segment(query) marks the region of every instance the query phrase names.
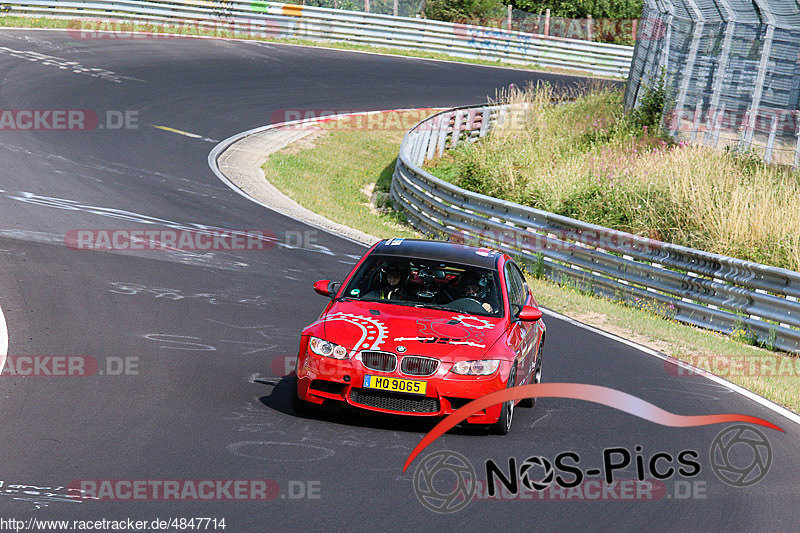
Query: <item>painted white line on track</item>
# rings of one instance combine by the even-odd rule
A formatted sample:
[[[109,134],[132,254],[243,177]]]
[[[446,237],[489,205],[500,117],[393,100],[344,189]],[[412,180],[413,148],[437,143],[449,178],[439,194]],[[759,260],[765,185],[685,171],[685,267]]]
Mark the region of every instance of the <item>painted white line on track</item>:
[[[627,345],[647,354],[669,362],[695,373],[729,389],[788,419],[796,424],[800,424],[800,415],[761,396],[753,392],[743,388],[719,376],[714,375],[706,371],[640,344],[581,322],[551,310],[541,307],[542,311],[546,314],[581,328]]]
[[[7,326],[3,312],[0,306],[0,374],[3,371],[7,356],[9,343],[8,331]]]

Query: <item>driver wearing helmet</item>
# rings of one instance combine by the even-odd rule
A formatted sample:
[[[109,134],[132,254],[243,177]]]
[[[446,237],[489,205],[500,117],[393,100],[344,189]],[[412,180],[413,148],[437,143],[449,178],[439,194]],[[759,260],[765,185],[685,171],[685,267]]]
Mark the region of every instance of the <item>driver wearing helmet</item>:
[[[407,266],[400,262],[393,262],[383,267],[383,282],[378,295],[380,299],[401,300],[405,299],[405,285],[408,275],[408,270]]]
[[[460,285],[460,294],[462,298],[468,298],[479,302],[485,311],[489,313],[494,313],[492,305],[484,300],[486,296],[485,282],[482,280],[482,276],[475,272],[467,271],[462,275]]]

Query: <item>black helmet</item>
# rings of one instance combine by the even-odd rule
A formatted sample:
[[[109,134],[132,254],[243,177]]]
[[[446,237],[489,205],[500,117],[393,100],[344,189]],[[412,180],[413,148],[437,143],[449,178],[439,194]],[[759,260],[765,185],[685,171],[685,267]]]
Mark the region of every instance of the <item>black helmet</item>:
[[[409,271],[408,264],[401,261],[393,261],[384,266],[384,272],[388,274],[397,274],[401,276],[407,275]]]
[[[482,275],[474,271],[466,271],[461,275],[459,286],[462,292],[466,290],[467,287],[472,286],[477,287],[477,292],[475,296],[481,297],[485,296],[487,282],[486,282]]]

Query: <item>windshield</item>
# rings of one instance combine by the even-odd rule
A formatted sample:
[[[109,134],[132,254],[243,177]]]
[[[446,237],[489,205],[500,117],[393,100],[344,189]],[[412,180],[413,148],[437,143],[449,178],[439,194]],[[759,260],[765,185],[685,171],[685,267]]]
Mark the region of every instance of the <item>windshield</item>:
[[[442,309],[477,315],[498,317],[503,315],[502,305],[497,274],[491,270],[454,263],[393,256],[372,255],[360,267],[343,292],[341,297],[366,301],[376,301],[401,305]]]

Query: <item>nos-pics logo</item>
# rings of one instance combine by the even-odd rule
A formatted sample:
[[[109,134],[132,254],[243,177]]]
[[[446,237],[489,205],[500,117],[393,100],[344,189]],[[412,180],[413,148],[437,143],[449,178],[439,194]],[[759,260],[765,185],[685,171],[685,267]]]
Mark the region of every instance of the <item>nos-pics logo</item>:
[[[475,496],[478,481],[474,467],[466,457],[456,452],[445,450],[428,454],[416,467],[414,478],[414,491],[419,501],[429,510],[439,513],[454,513],[466,507]],[[724,429],[713,439],[709,452],[709,462],[717,478],[728,485],[739,488],[752,486],[761,481],[768,473],[773,459],[771,447],[764,433],[748,425],[736,425]],[[547,489],[553,483],[554,473],[552,463],[543,457],[534,457],[522,463],[519,473],[514,473],[529,490],[540,491]],[[531,468],[543,473],[542,479],[532,479]]]

